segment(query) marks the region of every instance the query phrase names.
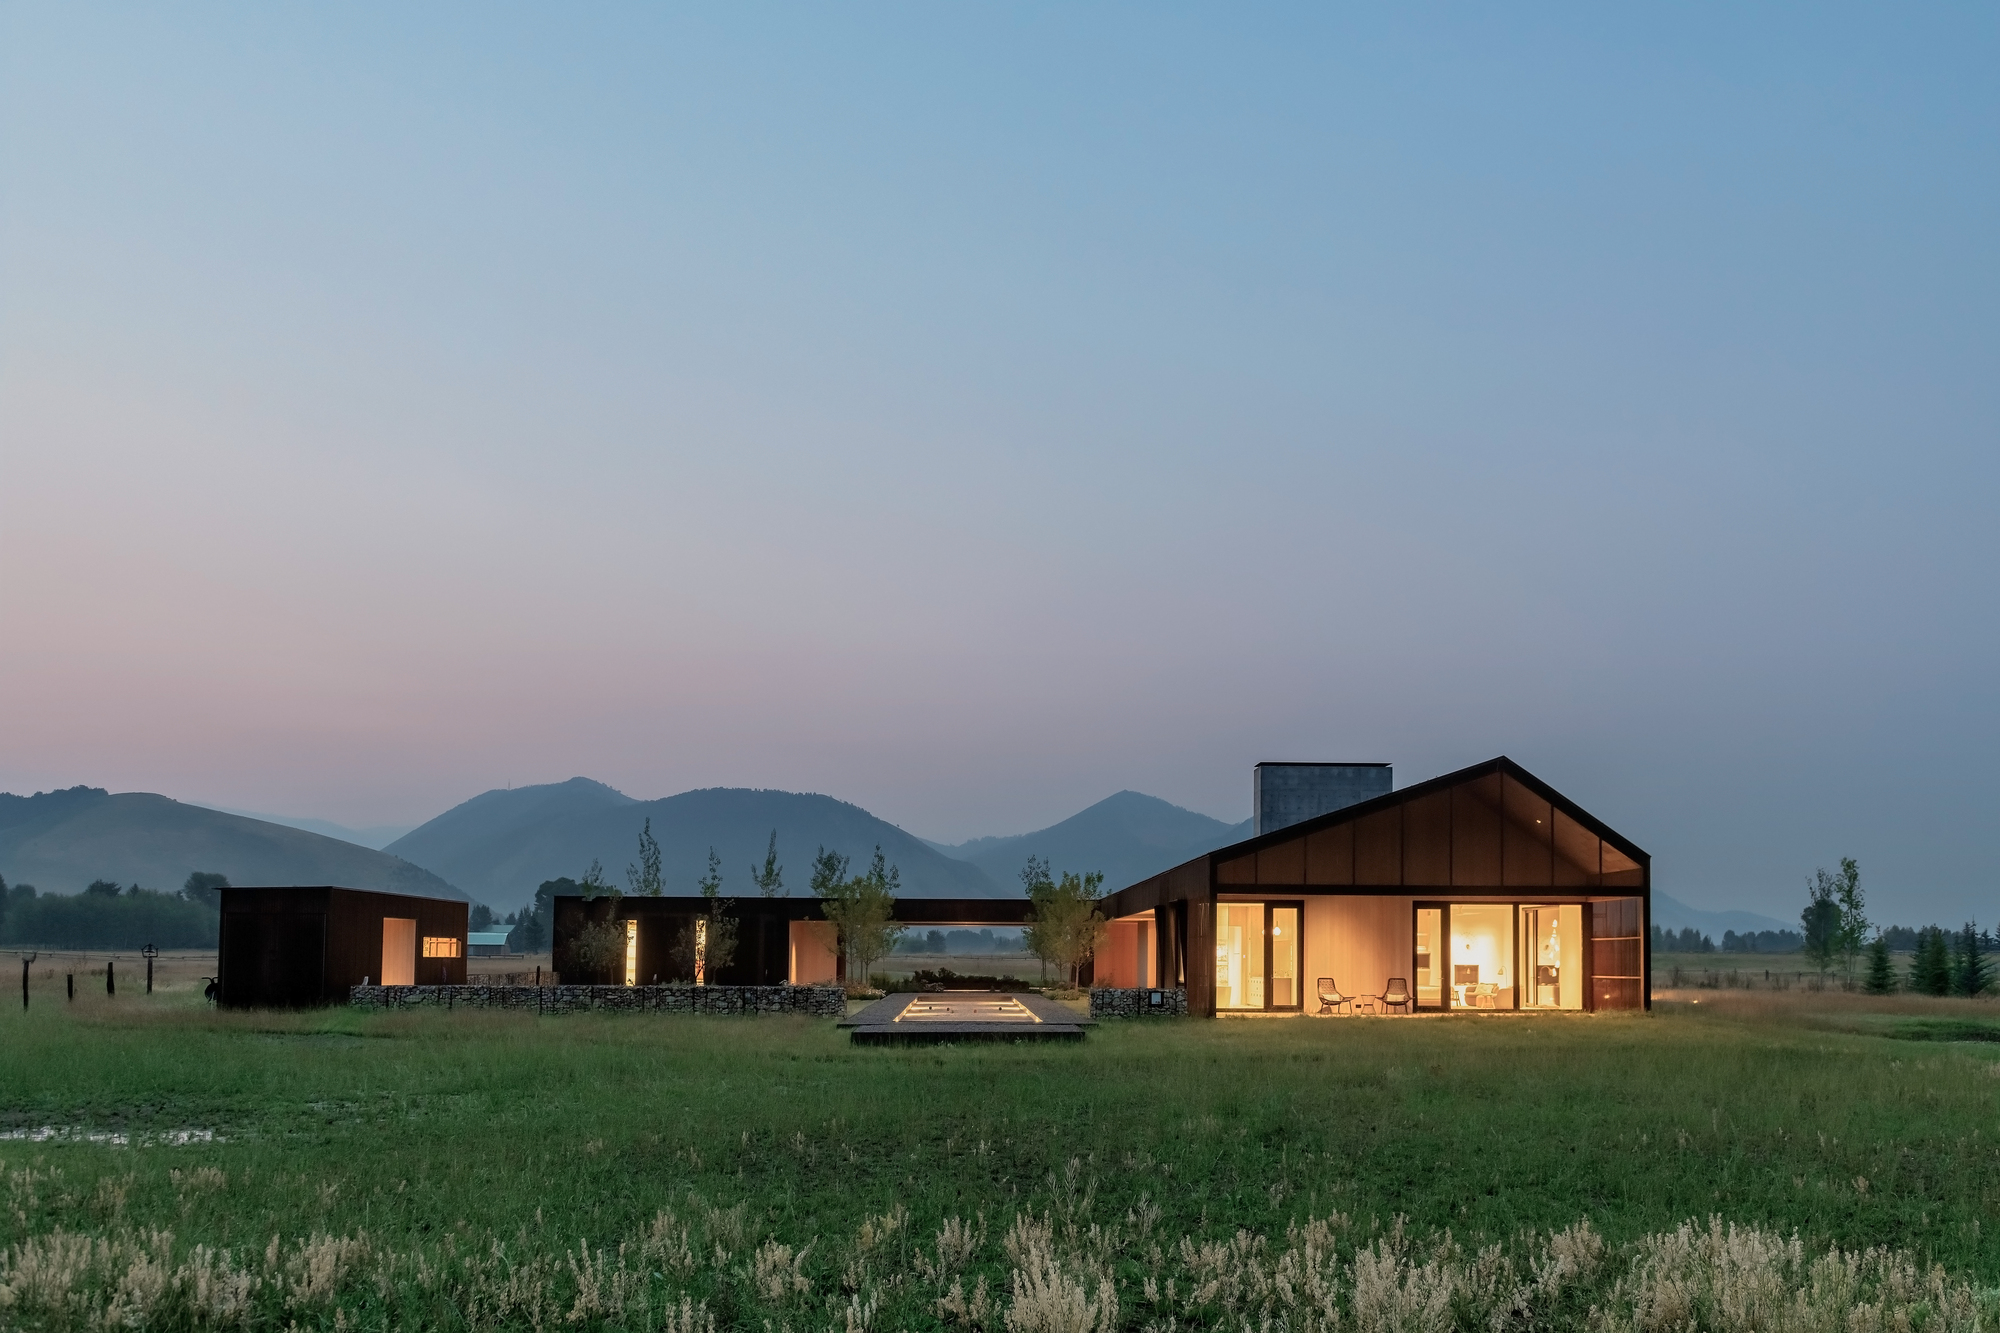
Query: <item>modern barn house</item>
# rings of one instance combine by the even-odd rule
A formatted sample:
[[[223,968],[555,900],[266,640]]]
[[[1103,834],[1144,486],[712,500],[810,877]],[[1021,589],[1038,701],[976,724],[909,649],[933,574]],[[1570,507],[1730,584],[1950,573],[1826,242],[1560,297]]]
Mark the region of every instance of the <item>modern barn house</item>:
[[[1395,791],[1386,764],[1266,764],[1257,768],[1257,836],[1199,857],[1112,894],[1104,902],[1110,938],[1097,954],[1094,982],[1109,987],[1185,987],[1190,1014],[1383,1012],[1649,1009],[1650,858],[1647,853],[1511,760],[1503,757]]]

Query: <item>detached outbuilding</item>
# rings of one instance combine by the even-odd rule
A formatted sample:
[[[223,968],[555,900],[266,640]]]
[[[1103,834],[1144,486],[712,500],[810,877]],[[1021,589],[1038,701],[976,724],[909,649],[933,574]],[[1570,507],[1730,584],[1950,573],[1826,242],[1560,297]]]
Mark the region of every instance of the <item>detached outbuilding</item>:
[[[230,1007],[298,1007],[345,1001],[351,987],[370,982],[387,985],[464,985],[469,903],[331,886],[235,887],[223,889],[218,950],[218,1003]]]

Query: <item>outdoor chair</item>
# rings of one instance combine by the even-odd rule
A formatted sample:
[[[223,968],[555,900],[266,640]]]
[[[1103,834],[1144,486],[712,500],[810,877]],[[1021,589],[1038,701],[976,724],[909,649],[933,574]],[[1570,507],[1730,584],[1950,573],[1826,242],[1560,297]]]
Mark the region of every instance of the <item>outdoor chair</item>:
[[[1413,1012],[1413,1003],[1406,979],[1393,977],[1388,980],[1386,989],[1380,998],[1380,1004],[1385,1009],[1401,1009],[1406,1012]]]
[[[1317,983],[1317,990],[1320,1006],[1318,1014],[1337,1013],[1341,1005],[1352,1006],[1352,998],[1341,994],[1334,979],[1330,977],[1320,977]]]

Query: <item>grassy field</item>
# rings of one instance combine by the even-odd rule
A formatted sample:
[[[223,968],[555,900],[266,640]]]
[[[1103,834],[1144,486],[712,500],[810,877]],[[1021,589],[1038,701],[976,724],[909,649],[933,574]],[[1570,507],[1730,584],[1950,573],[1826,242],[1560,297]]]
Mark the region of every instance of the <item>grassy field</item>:
[[[1828,1246],[1905,1252],[1919,1276],[1861,1267],[1856,1290],[1922,1310],[1990,1305],[2000,1274],[2000,1010],[1988,1002],[1683,991],[1649,1015],[1109,1023],[1076,1048],[855,1049],[826,1021],[359,1013],[213,1014],[179,986],[148,998],[121,989],[0,1017],[0,1154],[8,1267],[0,1314],[16,1326],[201,1325],[380,1327],[982,1328],[1238,1327],[1238,1317],[1278,1317],[1285,1328],[1489,1326],[1509,1300],[1549,1327],[1645,1321],[1643,1271],[1673,1261],[1720,1278],[1730,1240],[1675,1228],[1715,1216],[1743,1228],[1775,1290],[1796,1288]],[[1320,1324],[1300,1312],[1313,1263],[1327,1271]]]

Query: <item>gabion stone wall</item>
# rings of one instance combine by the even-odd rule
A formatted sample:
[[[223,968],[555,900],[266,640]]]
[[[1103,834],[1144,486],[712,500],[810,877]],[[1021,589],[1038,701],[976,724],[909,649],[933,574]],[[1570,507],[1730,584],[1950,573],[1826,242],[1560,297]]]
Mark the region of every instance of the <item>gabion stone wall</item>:
[[[1090,1011],[1093,1018],[1116,1017],[1183,1016],[1187,1014],[1186,991],[1179,988],[1094,988],[1090,994]]]
[[[498,1008],[557,1014],[594,1010],[667,1013],[734,1014],[795,1013],[831,1017],[845,1016],[845,991],[838,985],[780,986],[589,986],[441,985],[391,986],[369,985],[350,988],[350,1005],[381,1008],[440,1007]]]

